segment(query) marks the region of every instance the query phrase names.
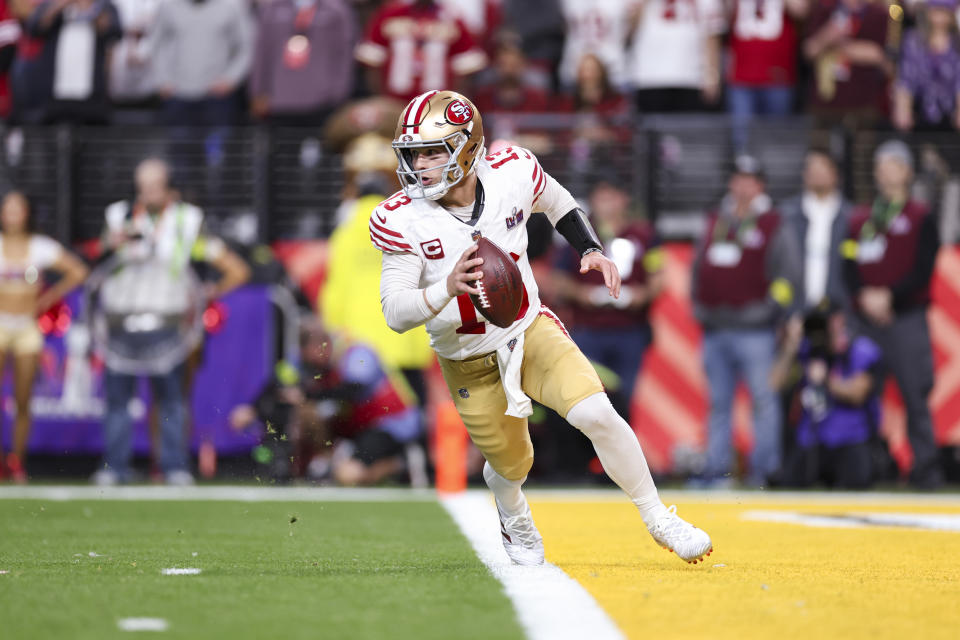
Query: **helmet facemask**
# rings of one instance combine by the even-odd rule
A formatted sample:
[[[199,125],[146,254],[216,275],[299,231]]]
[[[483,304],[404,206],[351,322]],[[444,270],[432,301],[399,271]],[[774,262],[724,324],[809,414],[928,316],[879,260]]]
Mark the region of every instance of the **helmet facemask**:
[[[408,197],[416,199],[424,198],[434,200],[442,198],[449,190],[460,182],[466,175],[458,163],[461,152],[469,141],[469,137],[465,131],[456,131],[439,140],[427,142],[422,140],[406,142],[393,141],[393,147],[398,158],[397,173],[404,191]],[[414,151],[437,147],[448,153],[448,158],[445,165],[418,170],[414,168]],[[440,181],[434,184],[424,185],[423,177],[426,173],[440,171]]]
[[[444,197],[453,187],[459,184],[474,171],[476,162],[484,154],[482,117],[470,100],[454,91],[432,91],[420,95],[410,101],[399,120],[392,145],[398,158],[397,173],[405,194],[409,198],[437,200]],[[450,154],[444,163],[429,169],[417,169],[416,165],[423,166],[424,162],[417,163],[418,154],[430,152],[429,165],[440,161],[436,156],[438,152]],[[434,184],[425,184],[424,176],[428,174],[438,176]]]

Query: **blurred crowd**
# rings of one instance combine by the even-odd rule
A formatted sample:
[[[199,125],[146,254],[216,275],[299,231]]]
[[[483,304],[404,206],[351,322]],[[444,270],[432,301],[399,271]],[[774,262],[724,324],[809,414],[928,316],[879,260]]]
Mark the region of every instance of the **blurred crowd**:
[[[140,121],[214,126],[246,121],[317,125],[348,100],[381,95],[404,102],[425,90],[444,86],[473,96],[480,111],[581,112],[603,118],[634,113],[728,111],[737,147],[748,145],[748,124],[755,115],[811,114],[822,126],[871,127],[889,123],[899,129],[955,130],[960,123],[956,100],[960,89],[960,51],[956,0],[588,0],[1,0],[0,5],[0,116],[21,123],[69,122],[103,124],[139,113]]]
[[[700,452],[674,457],[676,475],[698,487],[767,486],[807,487],[818,484],[856,490],[899,477],[882,430],[881,400],[888,377],[895,381],[903,400],[912,460],[908,480],[915,489],[934,489],[944,483],[943,454],[935,442],[929,400],[934,381],[934,361],[927,316],[934,268],[940,245],[936,215],[916,192],[914,154],[906,144],[893,138],[877,147],[872,160],[876,197],[861,203],[850,202],[841,190],[840,167],[828,149],[809,147],[795,194],[778,202],[768,195],[764,168],[755,157],[740,153],[730,165],[727,192],[706,215],[706,223],[695,249],[688,295],[703,338],[701,352],[708,397],[706,440]],[[618,301],[605,296],[602,279],[578,274],[578,262],[570,247],[555,247],[545,255],[553,270],[542,287],[542,297],[569,321],[575,341],[606,374],[604,382],[623,416],[629,420],[637,377],[645,369],[645,355],[654,338],[650,309],[664,290],[664,251],[651,224],[635,215],[636,204],[622,185],[601,179],[592,187],[586,206],[608,254],[624,276],[624,293]],[[733,438],[734,399],[740,385],[750,396],[753,443],[745,459]],[[592,455],[583,446],[581,464],[589,468]],[[675,334],[661,355],[676,351]]]
[[[914,158],[908,146],[895,138],[880,145],[872,157],[877,197],[858,206],[848,202],[839,189],[838,165],[828,152],[814,148],[807,153],[800,194],[777,204],[765,193],[763,168],[750,155],[736,158],[727,194],[709,219],[694,262],[692,301],[704,334],[703,359],[710,399],[706,455],[698,479],[708,486],[729,484],[734,470],[731,452],[731,417],[736,384],[741,380],[750,392],[755,440],[745,480],[753,486],[779,485],[806,486],[819,481],[844,488],[865,488],[886,473],[880,426],[879,400],[887,375],[895,379],[906,407],[908,435],[913,455],[910,483],[918,489],[937,488],[943,481],[928,400],[933,384],[933,359],[927,315],[939,239],[935,214],[913,194]]]
[[[423,485],[430,462],[424,454],[438,399],[430,390],[431,353],[423,330],[396,336],[384,325],[378,302],[379,255],[369,244],[367,221],[375,205],[398,188],[390,141],[402,104],[424,90],[448,86],[471,96],[482,113],[571,113],[574,132],[587,146],[626,136],[636,114],[728,112],[735,152],[726,193],[710,212],[693,263],[691,301],[703,335],[703,362],[710,404],[704,451],[679,469],[696,486],[867,486],[895,475],[880,433],[880,392],[888,374],[895,378],[906,408],[914,487],[932,489],[943,483],[928,401],[933,382],[933,359],[926,314],[939,239],[937,217],[916,193],[914,152],[896,139],[881,145],[870,159],[875,187],[863,202],[848,202],[834,150],[813,140],[793,197],[777,203],[768,195],[766,169],[749,150],[752,118],[808,114],[818,131],[878,129],[952,131],[960,128],[960,41],[957,0],[400,0],[0,0],[0,116],[12,124],[168,124],[174,142],[195,144],[190,125],[214,130],[243,123],[323,128],[325,145],[342,154],[345,181],[320,301],[308,301],[300,320],[298,357],[282,361],[259,393],[227,411],[237,431],[261,425],[262,444],[253,452],[265,475],[281,480],[306,476],[350,485],[379,483],[394,477]],[[150,378],[158,474],[170,484],[192,483],[188,446],[190,384],[202,341],[202,307],[251,279],[248,262],[204,228],[203,212],[177,190],[177,174],[193,167],[153,157],[135,168],[135,196],[107,208],[99,261],[117,261],[100,282],[100,339],[106,347],[105,455],[93,481],[108,484],[131,481],[131,419],[127,409],[138,377]],[[650,308],[665,290],[664,255],[656,232],[616,174],[591,171],[582,202],[625,283],[620,300],[609,299],[597,274],[582,276],[570,248],[554,242],[543,216],[531,218],[531,256],[545,302],[557,307],[627,421],[646,352],[654,340]],[[32,319],[89,277],[84,264],[52,239],[31,232],[28,198],[15,191],[3,199],[0,257],[0,349],[14,367],[17,424],[0,472],[25,482],[31,387],[41,344]],[[540,410],[530,421],[539,456],[534,475],[600,476],[592,448],[572,429],[552,429],[556,417]],[[741,469],[732,442],[734,395],[741,382],[752,397],[754,445]],[[188,264],[212,266],[214,281],[192,282]],[[537,152],[545,137],[517,135],[519,141]],[[59,272],[55,287],[43,289],[40,274]]]

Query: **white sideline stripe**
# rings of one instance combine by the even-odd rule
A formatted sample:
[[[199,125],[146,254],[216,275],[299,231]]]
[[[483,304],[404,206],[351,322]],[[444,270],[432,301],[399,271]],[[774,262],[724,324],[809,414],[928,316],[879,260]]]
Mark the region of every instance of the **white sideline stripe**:
[[[199,568],[165,568],[160,572],[164,575],[196,575],[200,574],[202,570]]]
[[[152,486],[97,487],[93,486],[12,486],[0,488],[0,499],[37,499],[55,501],[86,500],[143,501],[231,501],[254,502],[385,502],[402,501],[431,502],[436,500],[436,494],[433,490],[400,488],[394,489],[312,487],[255,487],[233,486],[194,486],[188,487]]]
[[[181,487],[147,485],[114,487],[100,487],[85,485],[10,485],[0,487],[0,499],[35,499],[55,501],[86,500],[155,500],[273,502],[432,502],[438,498],[433,489],[389,488],[353,488],[300,486],[290,487],[232,485],[204,485]],[[841,492],[664,490],[659,493],[666,504],[690,502],[722,504],[788,503],[867,504],[924,504],[960,507],[960,493],[931,494],[900,492]],[[618,489],[533,488],[524,491],[529,500],[540,502],[623,502],[623,493]]]
[[[881,513],[816,514],[781,511],[752,510],[742,513],[741,518],[746,520],[795,524],[821,528],[876,528],[880,527],[907,528],[954,532],[960,532],[960,514]]]
[[[169,628],[167,621],[161,618],[134,617],[130,618],[122,618],[117,621],[117,625],[120,630],[127,631],[156,631],[160,632],[165,631]]]
[[[501,582],[516,611],[519,622],[531,640],[623,640],[624,636],[609,617],[582,586],[556,566],[548,562],[539,567],[524,567],[511,564],[501,545],[497,511],[487,492],[469,491],[462,494],[441,497],[441,503],[473,547],[478,557],[488,568],[494,577]]]

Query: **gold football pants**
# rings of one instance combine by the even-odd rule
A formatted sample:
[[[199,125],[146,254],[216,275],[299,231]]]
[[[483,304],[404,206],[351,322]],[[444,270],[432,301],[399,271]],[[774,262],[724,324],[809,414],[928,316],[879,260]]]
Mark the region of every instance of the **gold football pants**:
[[[526,418],[506,416],[507,400],[502,386],[496,354],[492,353],[461,361],[439,358],[442,371],[454,402],[472,440],[496,472],[508,480],[519,480],[527,475],[533,463],[533,449]],[[523,359],[521,369],[521,387],[528,396],[565,417],[572,407],[584,399],[604,390],[596,371],[552,313],[545,307],[525,333]]]

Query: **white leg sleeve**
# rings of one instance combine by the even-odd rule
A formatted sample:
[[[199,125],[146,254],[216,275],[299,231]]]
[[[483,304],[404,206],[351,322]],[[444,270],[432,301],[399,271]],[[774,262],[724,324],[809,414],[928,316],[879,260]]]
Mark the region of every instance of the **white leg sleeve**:
[[[498,474],[491,466],[488,461],[484,463],[483,476],[486,483],[497,499],[502,508],[508,516],[520,515],[526,511],[526,500],[521,491],[522,485],[525,479],[515,481],[509,480]]]
[[[608,476],[629,495],[632,501],[638,508],[648,528],[666,510],[659,497],[641,447],[633,431],[625,420],[616,412],[605,393],[597,393],[579,402],[568,413],[565,420],[583,432],[591,441]]]

